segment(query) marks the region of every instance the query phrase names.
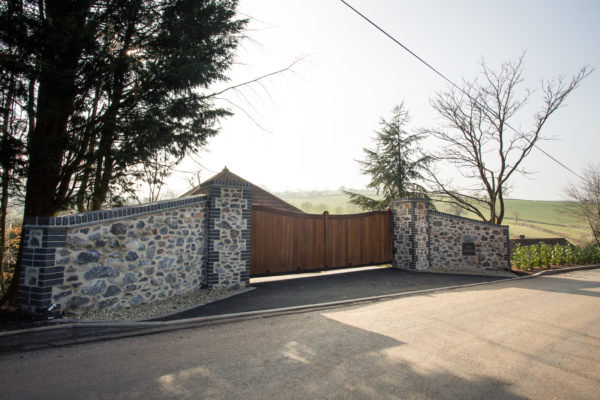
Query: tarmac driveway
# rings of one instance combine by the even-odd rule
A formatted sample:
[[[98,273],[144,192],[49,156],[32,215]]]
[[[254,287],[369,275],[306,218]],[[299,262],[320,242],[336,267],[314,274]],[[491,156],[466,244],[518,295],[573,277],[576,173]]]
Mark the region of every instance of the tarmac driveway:
[[[279,277],[251,279],[251,286],[256,289],[223,300],[201,306],[164,317],[155,319],[153,321],[163,321],[255,311],[297,306],[301,306],[409,292],[428,289],[440,288],[500,280],[508,277],[413,272],[386,267],[367,268],[347,269],[339,271],[328,271],[324,273],[291,275]]]

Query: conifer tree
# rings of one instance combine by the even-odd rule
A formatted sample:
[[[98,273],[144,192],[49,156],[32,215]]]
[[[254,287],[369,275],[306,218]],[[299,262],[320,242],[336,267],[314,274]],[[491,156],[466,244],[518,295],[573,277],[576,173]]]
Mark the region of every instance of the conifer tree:
[[[391,206],[391,200],[405,198],[428,198],[425,188],[419,183],[423,180],[424,169],[432,160],[430,156],[422,154],[419,143],[423,136],[419,134],[410,133],[406,131],[406,125],[409,121],[409,115],[403,103],[393,108],[391,120],[387,121],[383,118],[380,123],[381,128],[374,136],[375,148],[364,148],[365,159],[358,161],[361,167],[361,173],[372,176],[368,187],[376,190],[381,199],[374,199],[362,194],[344,191],[350,198],[350,202],[365,210],[383,210]]]
[[[12,135],[14,152],[2,158],[11,161],[22,158],[26,166],[24,181],[24,216],[51,216],[75,203],[81,208],[98,209],[110,202],[111,188],[118,186],[127,192],[132,172],[157,152],[164,151],[176,159],[206,144],[207,139],[218,132],[218,120],[231,112],[214,104],[209,88],[214,83],[227,80],[227,72],[247,21],[236,17],[237,0],[7,0],[0,3],[0,89],[3,106],[9,98],[12,106],[1,110],[2,122],[15,120],[14,115],[23,116],[19,135]],[[11,298],[15,298],[17,288],[11,287]],[[12,282],[18,283],[18,269]]]

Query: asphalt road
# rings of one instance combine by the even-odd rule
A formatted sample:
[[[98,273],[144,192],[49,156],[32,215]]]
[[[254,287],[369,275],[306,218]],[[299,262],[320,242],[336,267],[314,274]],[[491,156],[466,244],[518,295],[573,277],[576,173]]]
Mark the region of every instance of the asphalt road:
[[[256,278],[251,280],[251,286],[256,289],[218,302],[211,303],[154,320],[163,321],[246,312],[333,302],[422,290],[472,284],[504,279],[508,277],[458,274],[444,274],[413,272],[387,267],[368,267],[355,269],[334,270],[325,273],[299,274],[269,278]]]
[[[514,281],[500,281],[487,285],[402,298],[352,307],[250,320],[159,334],[28,352],[0,355],[3,380],[0,398],[11,399],[379,399],[413,398],[424,399],[491,399],[599,399],[600,392],[600,269]]]

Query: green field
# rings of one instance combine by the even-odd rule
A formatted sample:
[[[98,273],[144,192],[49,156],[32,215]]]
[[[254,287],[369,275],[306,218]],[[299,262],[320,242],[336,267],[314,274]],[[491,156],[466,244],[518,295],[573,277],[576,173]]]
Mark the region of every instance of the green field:
[[[358,207],[348,202],[348,198],[342,191],[310,191],[306,192],[293,192],[273,193],[277,196],[308,213],[318,214],[327,211],[331,214],[349,214],[362,212]],[[360,193],[374,197],[376,197],[374,192],[360,191]]]
[[[575,205],[569,202],[549,201],[536,201],[512,199],[506,199],[505,204],[506,210],[503,224],[508,225],[511,237],[517,235],[524,235],[529,238],[540,238],[563,237],[575,244],[584,244],[592,239],[584,221],[578,219],[569,211],[574,209]],[[345,214],[362,212],[357,207],[349,203],[347,196],[340,191],[313,191],[309,192],[292,192],[274,193],[279,197],[299,208],[306,212],[313,213],[320,213],[327,211],[332,214]],[[452,209],[448,204],[436,203],[437,210],[452,214]],[[360,193],[374,197],[375,193],[371,191],[360,191]],[[515,212],[518,213],[518,223],[515,223]],[[466,217],[475,217],[472,215],[462,214]]]

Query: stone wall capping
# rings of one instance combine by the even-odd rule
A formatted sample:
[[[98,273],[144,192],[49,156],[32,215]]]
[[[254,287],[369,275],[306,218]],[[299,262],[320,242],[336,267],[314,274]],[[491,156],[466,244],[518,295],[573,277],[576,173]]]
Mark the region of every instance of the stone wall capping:
[[[68,228],[90,225],[100,222],[104,222],[114,221],[122,219],[128,219],[133,216],[139,216],[182,207],[208,202],[208,197],[203,195],[174,200],[169,200],[161,201],[142,206],[130,206],[122,207],[110,210],[90,211],[78,214],[60,217],[29,217],[25,218],[25,224],[23,228],[53,228],[57,227]]]
[[[408,203],[417,201],[418,202],[425,202],[429,203],[430,201],[429,199],[425,198],[419,198],[415,197],[413,198],[408,198],[396,199],[392,200],[392,204],[395,203]]]
[[[508,228],[508,225],[502,225],[496,224],[489,222],[461,216],[459,216],[438,211],[431,211],[430,209],[429,213],[432,214],[437,215],[441,215],[449,218],[454,219],[471,222],[471,223],[483,225],[494,226],[504,228]]]

